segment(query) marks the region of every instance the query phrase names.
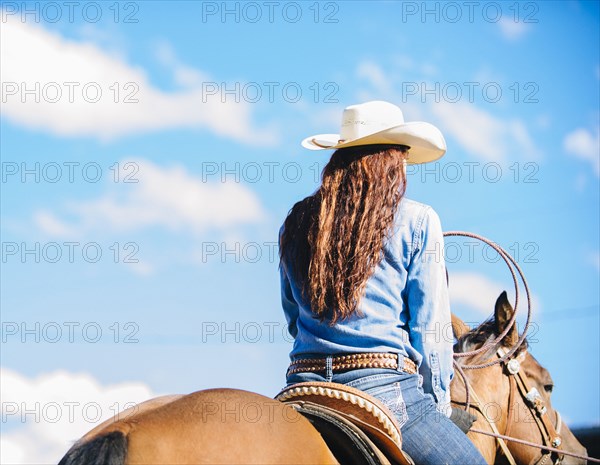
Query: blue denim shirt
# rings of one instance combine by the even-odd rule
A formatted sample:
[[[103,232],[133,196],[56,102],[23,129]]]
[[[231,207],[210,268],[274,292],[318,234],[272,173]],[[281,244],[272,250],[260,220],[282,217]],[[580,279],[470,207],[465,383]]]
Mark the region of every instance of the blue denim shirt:
[[[301,298],[301,289],[284,260],[280,265],[281,291],[282,304],[290,333],[295,339],[290,355],[291,360],[307,356],[368,352],[394,352],[410,358],[416,363],[423,381],[423,391],[434,395],[439,409],[449,415],[450,383],[453,376],[451,317],[443,251],[443,236],[439,217],[431,207],[403,197],[398,208],[390,238],[384,242],[383,258],[367,282],[365,295],[358,304],[358,312],[347,319],[330,326],[327,321],[321,323],[313,314],[309,303]]]

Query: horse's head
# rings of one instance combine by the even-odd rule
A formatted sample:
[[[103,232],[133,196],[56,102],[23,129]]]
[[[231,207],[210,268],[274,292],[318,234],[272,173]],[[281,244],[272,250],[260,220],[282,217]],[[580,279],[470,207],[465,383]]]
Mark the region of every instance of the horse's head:
[[[554,385],[549,372],[530,354],[526,339],[507,361],[484,368],[463,370],[469,383],[471,411],[479,417],[473,428],[493,432],[492,421],[500,434],[542,445],[560,448],[565,451],[586,455],[586,450],[577,440],[551,404],[551,395]],[[475,350],[495,338],[505,330],[514,312],[504,291],[496,302],[494,319],[486,322],[472,331],[454,315],[452,325],[457,341],[454,352],[467,352]],[[513,325],[501,342],[492,346],[481,354],[458,359],[461,365],[485,364],[507,353],[518,341],[519,337],[516,325]],[[527,464],[558,463],[559,456],[555,454],[550,455],[542,449],[507,441],[506,445],[517,463]],[[499,450],[495,438],[471,431],[469,435],[489,463],[493,463]],[[452,401],[464,408],[466,397],[465,386],[459,373],[455,373],[452,385]],[[561,464],[586,464],[585,460],[564,455]]]

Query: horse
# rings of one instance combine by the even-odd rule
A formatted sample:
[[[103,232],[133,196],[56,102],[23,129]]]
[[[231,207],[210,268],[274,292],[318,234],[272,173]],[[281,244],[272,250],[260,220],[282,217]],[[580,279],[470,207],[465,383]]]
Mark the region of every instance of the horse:
[[[228,388],[196,391],[187,395],[173,395],[154,398],[123,411],[117,417],[106,421],[93,429],[76,442],[59,463],[59,465],[115,465],[252,464],[339,464],[321,436],[308,420],[291,407],[275,400],[256,393]]]
[[[58,465],[214,464],[337,464],[338,462],[319,433],[310,422],[291,407],[260,394],[234,389],[221,388],[198,391],[191,394],[159,397],[134,406],[94,428],[74,444]],[[479,403],[471,403],[468,409],[477,415],[476,425],[493,431],[488,419],[494,424],[496,429],[513,437],[543,444],[544,438],[532,416],[536,415],[511,387],[512,383],[498,363],[482,370],[465,370],[472,397],[476,393]],[[494,319],[471,331],[460,319],[453,317],[453,329],[458,340],[455,349],[464,352],[480,346],[491,337],[502,333],[514,312],[504,292],[496,302]],[[543,394],[548,416],[555,426],[559,417],[550,404],[550,393],[553,384],[550,375],[534,358],[523,344],[513,357],[520,357],[522,370],[530,382]],[[508,449],[518,464],[544,463],[550,455],[540,449],[509,442]],[[489,463],[501,463],[505,459],[498,451],[495,438],[469,431],[470,438]],[[563,450],[585,454],[585,450],[564,423],[560,428]],[[450,387],[454,405],[465,407],[466,393],[464,384],[456,374]],[[514,328],[502,342],[502,347],[511,347],[518,335]],[[565,455],[563,465],[586,463]],[[488,412],[490,406],[499,407],[496,419]]]
[[[500,434],[542,446],[546,445],[583,456],[587,456],[587,451],[577,440],[566,424],[562,423],[559,413],[551,407],[551,395],[554,385],[550,374],[529,352],[526,338],[507,360],[481,369],[460,369],[466,365],[486,364],[490,361],[497,361],[518,343],[519,334],[515,323],[502,340],[492,345],[493,340],[503,333],[513,317],[514,311],[504,291],[496,301],[494,318],[471,330],[456,316],[452,316],[452,328],[457,341],[454,348],[455,354],[476,350],[486,343],[490,343],[491,347],[480,354],[458,359],[460,372],[455,374],[451,384],[451,400],[455,407],[466,408],[466,394],[465,381],[468,385],[471,402],[468,410],[475,415],[477,428],[472,428],[468,435],[488,463],[542,464],[551,463],[568,465],[585,464],[586,460],[535,447],[510,440],[503,443],[490,434]]]

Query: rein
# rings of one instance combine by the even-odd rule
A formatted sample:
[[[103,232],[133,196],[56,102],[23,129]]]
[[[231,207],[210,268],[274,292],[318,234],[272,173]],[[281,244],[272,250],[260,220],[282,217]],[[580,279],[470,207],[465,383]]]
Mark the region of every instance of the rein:
[[[549,421],[543,399],[535,387],[530,389],[525,373],[520,370],[520,362],[526,353],[524,351],[516,357],[512,357],[524,341],[529,327],[531,316],[531,298],[528,285],[522,271],[514,259],[502,248],[488,239],[474,233],[459,231],[444,232],[444,237],[453,236],[461,236],[473,238],[482,241],[494,249],[503,259],[510,271],[512,276],[515,290],[515,301],[513,315],[502,333],[486,342],[477,350],[454,354],[454,367],[461,377],[465,387],[465,410],[468,411],[470,404],[470,390],[477,406],[473,406],[483,415],[493,432],[476,429],[471,429],[473,432],[495,437],[500,448],[511,465],[517,465],[507,445],[506,440],[541,449],[541,457],[533,463],[543,465],[553,452],[557,457],[553,464],[561,464],[564,454],[598,463],[600,460],[574,453],[565,451],[560,448],[562,441],[560,434],[562,420],[558,411],[556,411],[557,421],[556,427]],[[483,405],[474,390],[470,385],[465,374],[464,369],[480,369],[489,367],[498,363],[504,365],[510,378],[507,435],[500,434],[495,424],[478,405]],[[499,345],[515,323],[519,296],[518,282],[513,266],[515,267],[520,277],[526,292],[528,306],[526,323],[522,334],[518,339],[514,346],[507,350],[501,347],[496,352],[498,358],[479,365],[459,365],[456,359],[477,355],[485,351],[490,347]],[[515,438],[508,435],[510,425],[511,405],[514,401],[513,388],[515,384],[535,420],[541,434],[544,444],[539,444]]]

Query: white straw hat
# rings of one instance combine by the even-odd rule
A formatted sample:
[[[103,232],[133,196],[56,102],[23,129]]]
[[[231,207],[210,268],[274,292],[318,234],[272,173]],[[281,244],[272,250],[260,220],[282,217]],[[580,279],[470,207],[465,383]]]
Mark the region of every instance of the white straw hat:
[[[405,145],[410,147],[407,163],[415,164],[431,162],[440,158],[446,153],[446,141],[438,128],[429,123],[423,122],[405,122],[401,109],[396,105],[383,101],[371,101],[346,107],[343,112],[340,134],[320,134],[308,137],[302,141],[302,146],[311,150],[318,150],[333,149],[376,144],[382,144]]]

